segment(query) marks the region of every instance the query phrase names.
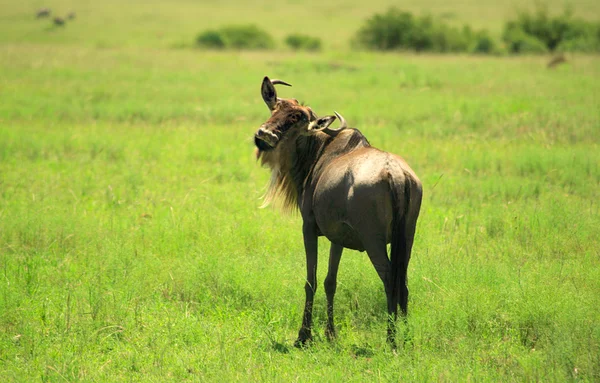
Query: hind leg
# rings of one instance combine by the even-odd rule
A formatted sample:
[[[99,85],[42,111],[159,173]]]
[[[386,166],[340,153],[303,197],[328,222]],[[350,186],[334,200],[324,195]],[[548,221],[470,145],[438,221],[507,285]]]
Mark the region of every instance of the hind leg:
[[[406,257],[400,266],[398,272],[399,281],[398,279],[399,289],[399,293],[398,302],[400,306],[400,310],[403,317],[407,317],[407,311],[409,291],[407,285],[407,271],[408,265],[410,258],[410,247],[412,247],[412,240],[409,246],[409,241],[406,241],[404,246]]]
[[[409,293],[407,285],[407,270],[411,255],[420,207],[421,201],[421,196],[419,193],[417,198],[415,197],[414,205],[408,215],[404,232],[404,261],[401,266],[399,272],[400,294],[399,299],[399,303],[402,315],[406,317],[407,313],[408,297]]]
[[[398,298],[394,292],[393,279],[391,264],[388,258],[387,251],[387,247],[385,241],[370,241],[371,243],[365,244],[366,251],[373,265],[384,285],[387,301],[388,322],[387,335],[388,342],[395,347],[396,329]]]

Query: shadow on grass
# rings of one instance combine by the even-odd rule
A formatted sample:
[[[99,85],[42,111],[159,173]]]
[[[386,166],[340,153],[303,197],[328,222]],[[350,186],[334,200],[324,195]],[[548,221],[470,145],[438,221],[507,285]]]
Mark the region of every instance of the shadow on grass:
[[[351,351],[353,355],[354,356],[358,358],[358,357],[365,358],[371,358],[375,355],[375,351],[374,350],[371,346],[367,345],[360,346],[358,345],[352,345],[351,347]]]
[[[286,344],[274,341],[272,341],[271,344],[271,348],[275,351],[282,354],[288,354],[290,351],[290,346],[286,345]]]

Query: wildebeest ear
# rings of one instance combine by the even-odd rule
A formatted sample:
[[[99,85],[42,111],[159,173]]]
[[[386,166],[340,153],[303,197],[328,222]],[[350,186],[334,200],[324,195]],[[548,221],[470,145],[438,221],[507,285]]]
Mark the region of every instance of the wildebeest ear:
[[[264,101],[268,107],[272,112],[276,104],[277,100],[277,94],[274,86],[269,78],[270,77],[265,76],[262,83],[261,90],[262,97]]]
[[[308,127],[308,130],[312,130],[321,131],[327,128],[335,121],[336,117],[337,116],[329,115],[331,116],[326,116],[319,118],[316,120],[310,123]]]

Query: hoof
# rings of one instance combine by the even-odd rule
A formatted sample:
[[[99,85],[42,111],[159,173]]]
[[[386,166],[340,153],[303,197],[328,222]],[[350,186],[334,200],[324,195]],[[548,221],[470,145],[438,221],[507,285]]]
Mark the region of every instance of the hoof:
[[[302,329],[299,333],[297,340],[294,343],[294,347],[299,348],[303,348],[307,346],[312,340],[312,336],[311,332],[306,330]]]
[[[312,340],[312,338],[304,339],[302,339],[298,338],[294,343],[294,347],[302,349],[303,348],[307,347]]]
[[[331,342],[335,340],[337,336],[336,332],[334,328],[328,328],[325,330],[325,334],[328,340],[329,341]]]
[[[391,346],[392,350],[396,350],[397,349],[396,338],[396,332],[392,330],[388,330],[387,339],[388,344]]]

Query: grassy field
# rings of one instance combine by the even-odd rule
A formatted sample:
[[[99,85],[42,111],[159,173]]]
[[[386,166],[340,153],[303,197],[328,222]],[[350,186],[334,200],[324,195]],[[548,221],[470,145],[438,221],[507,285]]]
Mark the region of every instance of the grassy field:
[[[567,64],[546,70],[547,57],[495,57],[380,54],[349,52],[346,42],[367,15],[386,8],[390,2],[279,3],[208,2],[201,4],[181,0],[176,4],[163,2],[96,5],[92,2],[0,2],[0,380],[9,382],[120,381],[318,381],[600,381],[600,57],[569,55]],[[341,262],[337,299],[338,340],[330,344],[325,338],[325,296],[321,285],[316,295],[314,345],[302,351],[291,347],[300,324],[304,295],[304,256],[299,217],[257,207],[270,174],[254,161],[252,135],[269,114],[258,92],[264,74],[291,82],[295,87],[279,89],[280,95],[306,101],[320,116],[339,111],[377,147],[403,155],[424,182],[425,195],[409,272],[410,301],[406,343],[394,353],[385,343],[386,316],[383,288],[365,253],[346,251]],[[321,54],[298,54],[282,49],[271,52],[205,52],[186,47],[202,29],[223,23],[250,22],[266,25],[268,30],[284,34],[307,28],[323,39],[327,49]],[[433,0],[407,3],[407,9],[457,15],[455,20],[500,31],[503,19],[515,9],[465,3],[455,6]],[[63,29],[48,28],[49,22],[33,19],[34,9],[44,5],[78,12],[78,18]],[[573,2],[577,13],[593,19],[600,9],[595,2]],[[327,241],[320,240],[320,283],[326,272]],[[560,11],[563,2],[548,2]],[[217,16],[206,22],[208,11]]]
[[[325,47],[336,50],[347,49],[349,40],[370,15],[383,12],[392,5],[419,14],[434,14],[449,23],[461,26],[466,23],[477,29],[486,28],[498,37],[506,20],[515,16],[519,10],[534,10],[536,4],[546,4],[553,15],[562,12],[566,5],[572,7],[575,16],[597,21],[600,16],[600,7],[596,0],[577,0],[511,1],[499,6],[495,1],[467,0],[452,2],[440,0],[408,0],[400,3],[393,0],[373,0],[366,2],[347,0],[334,0],[326,1],[312,0],[275,2],[264,0],[207,0],[203,1],[183,0],[166,1],[162,0],[131,1],[107,0],[101,2],[86,0],[30,0],[18,2],[10,0],[0,0],[0,42],[26,41],[39,43],[72,44],[104,48],[143,46],[161,48],[189,46],[199,32],[229,24],[256,24],[273,34],[282,46],[286,34],[302,32],[322,38]],[[56,15],[63,16],[74,10],[77,15],[77,22],[69,23],[66,28],[53,28],[50,22],[41,22],[35,19],[35,11],[43,6],[51,8]]]

